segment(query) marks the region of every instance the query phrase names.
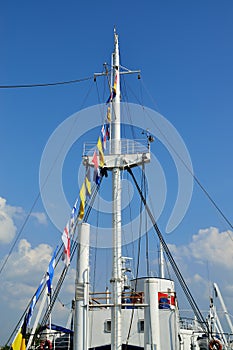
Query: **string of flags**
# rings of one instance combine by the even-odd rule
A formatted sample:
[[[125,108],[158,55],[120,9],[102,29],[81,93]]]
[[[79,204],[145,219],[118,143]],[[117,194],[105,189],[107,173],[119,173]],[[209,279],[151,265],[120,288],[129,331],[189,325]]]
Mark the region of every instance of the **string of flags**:
[[[101,128],[101,132],[96,145],[92,158],[91,162],[93,165],[94,170],[93,173],[93,180],[96,185],[99,185],[101,178],[103,174],[102,169],[104,168],[105,164],[104,152],[106,149],[106,144],[110,137],[110,126],[108,120],[108,115],[109,111],[108,109],[106,121]],[[80,190],[79,199],[80,197],[80,203],[78,216],[78,220],[82,220],[84,216],[85,210],[85,206],[86,200],[90,199],[91,195],[91,191],[90,168],[90,164],[87,164],[86,167],[85,178]]]
[[[12,349],[15,350],[26,350],[26,336],[27,328],[29,327],[35,306],[38,301],[42,291],[45,281],[47,281],[47,289],[48,295],[51,295],[51,289],[53,277],[54,276],[55,260],[57,252],[58,247],[56,247],[51,259],[46,273],[43,277],[33,297],[31,302],[27,313],[26,313],[22,324],[12,343]]]
[[[118,78],[118,74],[116,74],[115,77],[114,81],[114,85],[113,86],[109,97],[107,101],[106,100],[106,104],[110,103],[115,98],[116,94],[117,86]]]
[[[70,236],[70,221],[68,221],[63,231],[62,236],[62,240],[64,245],[63,256],[62,254],[62,259],[65,263],[66,266],[69,266],[70,262],[70,241],[71,243]]]
[[[53,278],[54,274],[55,264],[55,259],[57,254],[57,250],[58,248],[57,246],[54,252],[50,262],[47,270],[46,277],[47,284],[48,294],[51,295],[52,283]]]
[[[62,240],[64,245],[63,256],[63,260],[66,266],[70,266],[70,256],[71,240],[74,234],[75,224],[77,220],[79,221],[83,220],[85,212],[85,208],[86,202],[90,199],[91,195],[91,185],[90,168],[90,164],[87,164],[86,166],[84,182],[83,182],[79,193],[79,197],[76,201],[73,207],[70,218],[67,223],[62,234]],[[106,150],[107,142],[110,138],[111,109],[109,105],[107,108],[107,113],[105,121],[101,129],[100,135],[98,138],[91,162],[93,167],[93,182],[98,186],[100,185],[101,177],[103,176],[107,176],[107,171],[108,170],[104,169],[105,164],[105,160],[104,153]],[[106,104],[110,104],[116,95],[118,78],[118,74],[116,74],[113,87],[109,97]],[[79,203],[79,208],[77,211],[78,201]]]
[[[62,239],[64,246],[62,258],[62,259],[67,267],[68,266],[70,265],[70,258],[71,244],[71,240],[74,234],[75,229],[75,225],[77,217],[77,207],[79,199],[80,198],[77,198],[73,206],[70,217],[63,231],[62,235]]]
[[[80,189],[79,196],[76,200],[74,205],[69,219],[63,231],[62,236],[62,240],[64,245],[63,256],[62,258],[66,266],[70,266],[70,258],[71,240],[74,234],[75,224],[77,220],[79,221],[83,220],[85,212],[85,206],[86,202],[90,199],[91,195],[91,175],[90,164],[86,165],[84,181]],[[108,174],[103,170],[105,163],[104,152],[106,149],[106,144],[110,137],[109,113],[110,112],[108,107],[106,121],[103,125],[95,148],[91,162],[93,167],[93,182],[97,185],[99,185],[102,176]],[[77,211],[78,205],[79,201],[79,208]]]
[[[62,234],[62,239],[64,247],[63,254],[63,259],[66,266],[70,266],[70,256],[71,240],[74,234],[77,220],[81,221],[83,219],[85,212],[85,205],[91,196],[91,187],[90,164],[86,164],[85,178],[80,190],[79,195],[73,206],[70,217],[66,225]],[[46,280],[48,296],[51,296],[52,282],[54,274],[55,262],[58,247],[56,247],[50,262],[46,273],[43,277],[32,299],[31,303],[22,323],[21,326],[12,343],[12,350],[26,350],[26,333],[32,318],[34,309],[38,301],[42,291],[42,289]],[[105,162],[104,152],[106,152],[107,142],[110,138],[111,109],[108,105],[106,119],[101,129],[100,135],[98,138],[91,162],[93,167],[93,182],[98,186],[100,185],[101,177],[107,176],[107,171],[105,168],[104,170]],[[116,74],[111,92],[106,104],[112,102],[116,95],[118,78],[118,74]],[[78,206],[79,202],[79,210],[77,210]]]

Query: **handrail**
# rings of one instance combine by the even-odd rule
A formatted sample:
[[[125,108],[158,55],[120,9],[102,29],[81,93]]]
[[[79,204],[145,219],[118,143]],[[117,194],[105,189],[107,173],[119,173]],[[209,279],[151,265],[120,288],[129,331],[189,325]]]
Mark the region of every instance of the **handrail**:
[[[149,148],[148,141],[144,139],[137,139],[133,140],[129,139],[122,139],[117,141],[118,144],[116,148],[116,146],[115,142],[113,143],[114,140],[110,140],[105,143],[106,148],[104,150],[104,155],[112,155],[119,154],[123,155],[126,154],[130,154],[147,153]],[[83,156],[92,156],[96,148],[96,143],[92,142],[90,143],[85,143],[83,149]],[[117,149],[117,152],[115,152],[115,149]]]

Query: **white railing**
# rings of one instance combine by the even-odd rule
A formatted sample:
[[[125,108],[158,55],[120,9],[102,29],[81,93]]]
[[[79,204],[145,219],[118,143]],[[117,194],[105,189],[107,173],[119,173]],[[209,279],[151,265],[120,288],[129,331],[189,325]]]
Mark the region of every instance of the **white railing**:
[[[122,139],[118,141],[113,140],[109,141],[106,141],[106,149],[104,149],[104,153],[105,155],[124,154],[138,154],[147,153],[149,150],[149,145],[147,140],[145,139],[132,140],[130,139]],[[89,156],[93,155],[94,151],[97,147],[97,143],[85,143],[84,145],[83,152],[83,156]]]

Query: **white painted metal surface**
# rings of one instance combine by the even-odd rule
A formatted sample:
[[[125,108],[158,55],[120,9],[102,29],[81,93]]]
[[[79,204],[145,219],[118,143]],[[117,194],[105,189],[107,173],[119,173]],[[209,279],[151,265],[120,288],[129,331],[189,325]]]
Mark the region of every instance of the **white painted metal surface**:
[[[111,309],[112,332],[111,333],[112,337],[111,346],[111,350],[120,350],[122,346],[121,323],[121,295],[122,291],[121,260],[121,187],[120,168],[117,166],[112,169],[112,219],[113,241],[113,253],[112,276],[111,280],[112,286],[112,303],[115,305]],[[112,111],[111,132],[112,150],[113,154],[120,154],[120,144],[119,142],[121,137],[120,130],[120,96],[119,51],[118,36],[115,32],[114,37],[115,47],[113,55],[113,80],[115,83],[115,96],[112,102]]]
[[[75,303],[75,309],[74,330],[75,328],[74,337],[74,350],[88,350],[88,326],[89,322],[88,318],[89,300],[89,251],[90,229],[90,225],[86,223],[81,223],[78,227],[78,246],[77,263],[76,276]]]
[[[144,331],[144,348],[145,350],[149,348],[152,349],[161,350],[160,341],[160,331],[159,312],[158,297],[159,287],[159,283],[157,279],[150,278],[145,280],[144,285],[145,301],[149,306],[145,308],[144,315],[144,320],[145,324]]]

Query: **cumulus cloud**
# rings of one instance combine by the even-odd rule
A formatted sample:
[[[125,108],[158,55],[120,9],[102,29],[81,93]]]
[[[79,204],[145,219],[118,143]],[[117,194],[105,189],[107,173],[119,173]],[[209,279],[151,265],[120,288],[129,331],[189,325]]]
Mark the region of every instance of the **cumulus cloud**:
[[[15,251],[10,256],[5,269],[1,272],[0,295],[1,295],[0,302],[1,318],[0,316],[1,334],[1,340],[3,335],[8,339],[11,332],[25,310],[36,290],[43,276],[46,271],[53,252],[53,248],[47,244],[41,244],[34,246],[25,239],[21,239]],[[65,266],[62,262],[56,270],[54,277],[54,286],[60,275],[61,270]],[[38,312],[39,303],[36,307]],[[6,256],[1,260],[4,261]]]
[[[46,244],[40,244],[34,247],[27,239],[21,239],[17,247],[17,250],[11,254],[9,262],[6,269],[3,272],[1,276],[0,291],[0,305],[1,315],[7,315],[7,321],[9,324],[9,329],[15,325],[25,309],[36,290],[43,276],[46,271],[54,249],[50,246]],[[53,317],[56,322],[64,325],[67,320],[70,313],[71,301],[74,296],[74,285],[76,270],[72,268],[70,268],[67,275],[66,281],[62,287],[58,302],[55,305],[53,312]],[[64,267],[64,263],[60,262],[56,268],[53,281],[53,286],[55,286]],[[38,311],[39,303],[38,303],[33,317],[35,317]],[[0,325],[3,319],[0,317]]]
[[[42,272],[46,271],[47,266],[52,254],[52,248],[48,245],[43,243],[38,245],[34,249],[32,246],[26,239],[21,239],[18,246],[18,251],[12,254],[10,264],[8,264],[7,273],[8,278],[11,278],[17,281],[20,279],[20,281],[25,280],[25,281],[33,279],[35,275],[38,276],[42,276]]]
[[[219,286],[227,305],[229,306],[231,312],[232,312],[231,301],[232,297],[233,285],[232,273],[231,273],[233,261],[233,243],[232,239],[233,235],[233,231],[221,231],[215,227],[211,227],[204,229],[200,229],[197,233],[192,236],[192,240],[189,244],[178,246],[173,244],[168,246],[173,255],[187,283],[197,300],[202,302],[205,301],[205,305],[208,305],[208,300],[210,295],[212,282],[216,282]]]
[[[16,224],[15,223],[16,219],[24,219],[26,216],[26,214],[22,207],[8,205],[6,199],[1,197],[0,198],[0,244],[7,244],[11,242],[14,238],[16,234],[17,230]],[[35,212],[31,213],[31,215],[38,223],[42,225],[46,225],[47,223],[47,217],[45,213],[41,212]]]
[[[229,238],[233,236],[233,232],[227,231],[220,232],[217,228],[212,227],[204,230],[199,230],[198,234],[193,236],[193,241],[190,245],[193,255],[196,259],[200,259],[203,255],[203,250],[205,253],[206,259],[211,262],[222,266],[227,269],[232,269],[233,257],[233,241]],[[202,248],[202,254],[200,248]]]
[[[31,213],[31,216],[37,219],[38,223],[44,225],[48,224],[47,223],[47,215],[46,217],[45,213],[41,212],[35,212]]]
[[[200,229],[197,234],[193,234],[192,241],[186,246],[172,247],[172,251],[177,255],[181,256],[200,264],[206,263],[207,260],[212,265],[221,267],[227,269],[232,269],[233,259],[233,241],[232,239],[233,235],[233,231],[226,231],[220,232],[218,228],[211,227],[204,229]]]
[[[15,235],[17,229],[14,222],[14,219],[23,215],[23,209],[20,207],[15,207],[11,206],[6,203],[6,199],[0,197],[0,243],[2,243],[6,244],[10,242],[11,242]]]
[[[20,309],[24,309],[37,288],[42,277],[46,271],[51,258],[53,249],[48,244],[40,244],[33,248],[31,244],[26,239],[22,239],[19,243],[17,251],[11,254],[9,263],[4,271],[4,276],[2,276],[2,281],[0,285],[0,292],[3,297],[0,303],[0,309],[2,303],[7,303],[8,307]]]

